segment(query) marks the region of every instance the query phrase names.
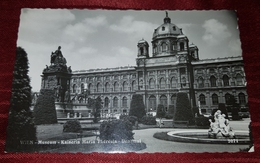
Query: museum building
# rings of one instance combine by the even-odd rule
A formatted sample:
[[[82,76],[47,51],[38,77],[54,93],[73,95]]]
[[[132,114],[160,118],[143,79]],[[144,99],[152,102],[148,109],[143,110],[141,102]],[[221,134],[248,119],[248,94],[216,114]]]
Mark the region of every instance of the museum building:
[[[56,74],[58,80],[58,84],[64,85],[70,93],[70,97],[74,105],[84,105],[84,101],[77,100],[76,96],[83,94],[87,89],[89,93],[88,96],[94,98],[100,96],[103,101],[103,108],[102,112],[111,113],[128,113],[130,108],[131,99],[133,94],[142,94],[147,113],[156,110],[158,104],[163,104],[166,110],[170,107],[175,107],[176,99],[176,94],[181,91],[188,93],[191,102],[191,106],[199,106],[203,113],[211,113],[212,109],[216,108],[219,103],[226,103],[230,96],[233,95],[237,98],[240,105],[244,107],[247,103],[247,97],[245,76],[242,56],[210,59],[200,59],[198,47],[192,43],[190,45],[188,37],[183,34],[182,29],[171,23],[171,21],[166,11],[166,16],[163,20],[163,24],[154,30],[151,43],[152,49],[151,55],[149,52],[149,43],[143,39],[137,43],[137,49],[136,66],[129,66],[113,68],[96,69],[73,71],[66,78],[64,84]],[[43,73],[42,89],[50,86],[47,83],[48,73]],[[84,113],[88,108],[79,107]]]

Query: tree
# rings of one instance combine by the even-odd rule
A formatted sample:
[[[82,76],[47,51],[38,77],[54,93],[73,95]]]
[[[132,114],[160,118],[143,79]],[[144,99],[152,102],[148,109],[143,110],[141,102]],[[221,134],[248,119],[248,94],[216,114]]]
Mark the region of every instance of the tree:
[[[194,118],[194,115],[193,115],[189,99],[188,98],[188,94],[184,92],[179,92],[177,93],[176,108],[176,112],[174,117],[174,121],[187,121],[191,122]]]
[[[165,113],[164,106],[161,104],[159,104],[157,110],[157,112],[156,117],[160,119],[160,123],[159,121],[160,125],[160,129],[161,127],[161,123],[162,125],[161,120],[163,117],[164,119]]]
[[[102,104],[103,104],[102,100],[100,96],[99,96],[95,99],[88,98],[88,102],[87,106],[92,109],[92,114],[94,117],[94,123],[98,122],[98,117],[100,117],[100,113],[102,108]]]
[[[6,142],[6,151],[18,151],[22,149],[21,141],[37,141],[36,134],[36,128],[33,121],[33,117],[30,108],[32,100],[31,93],[30,79],[28,75],[28,67],[29,69],[28,62],[27,53],[19,46],[16,50],[16,58],[14,66],[13,77],[11,97],[10,103],[10,107],[8,119],[7,135]]]
[[[55,95],[54,90],[48,89],[41,89],[40,92],[40,94],[37,100],[34,108],[34,112],[33,114],[35,118],[35,124],[39,125],[44,124],[53,124],[57,123],[57,115],[55,107]]]
[[[238,113],[239,111],[239,105],[237,101],[237,99],[234,95],[230,95],[230,96],[226,104],[227,104],[230,109],[232,115],[232,119],[234,120],[238,120],[241,119]]]
[[[136,116],[138,119],[139,121],[144,115],[145,117],[146,111],[145,113],[145,108],[143,100],[143,96],[138,94],[135,94],[132,96],[132,100],[131,101],[129,115],[132,116]]]
[[[226,117],[224,118],[229,119],[228,117],[228,113],[226,107],[224,103],[219,103],[218,106],[218,110],[222,111],[221,112],[221,114],[225,114]],[[214,118],[214,113],[213,116]]]

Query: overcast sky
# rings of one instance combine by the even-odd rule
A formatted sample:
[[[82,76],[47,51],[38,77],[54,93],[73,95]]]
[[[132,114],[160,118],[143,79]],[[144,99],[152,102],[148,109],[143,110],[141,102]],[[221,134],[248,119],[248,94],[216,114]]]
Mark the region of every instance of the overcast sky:
[[[40,90],[42,70],[47,66],[44,65],[50,65],[50,58],[51,52],[57,50],[58,45],[62,47],[61,50],[67,61],[67,65],[71,66],[72,70],[80,70],[98,68],[108,68],[124,66],[135,66],[135,59],[137,55],[137,42],[143,38],[150,44],[150,57],[151,55],[151,42],[154,29],[161,25],[165,16],[165,11],[140,11],[128,10],[124,11],[118,10],[76,10],[54,9],[23,9],[21,13],[17,45],[23,47],[28,54],[30,66],[29,76],[31,77],[31,83],[34,92]],[[198,46],[200,59],[233,56],[241,56],[242,54],[237,23],[236,13],[232,11],[226,11],[167,11],[172,23],[183,29],[183,33],[187,36],[190,42]]]

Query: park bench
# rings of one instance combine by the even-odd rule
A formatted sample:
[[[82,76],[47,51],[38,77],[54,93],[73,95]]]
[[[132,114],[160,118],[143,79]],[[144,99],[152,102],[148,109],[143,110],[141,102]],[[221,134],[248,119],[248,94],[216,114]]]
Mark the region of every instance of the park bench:
[[[173,127],[181,127],[182,126],[189,127],[189,121],[174,121],[173,123]]]

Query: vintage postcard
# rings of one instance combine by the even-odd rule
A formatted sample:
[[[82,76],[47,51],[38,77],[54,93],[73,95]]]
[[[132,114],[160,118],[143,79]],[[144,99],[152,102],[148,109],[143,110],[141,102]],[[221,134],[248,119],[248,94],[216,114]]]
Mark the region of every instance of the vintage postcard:
[[[21,13],[17,44],[12,93],[7,132],[6,147],[5,152],[70,152],[74,153],[78,152],[89,153],[94,152],[117,153],[133,152],[142,153],[151,153],[160,152],[164,153],[205,152],[254,152],[250,123],[246,85],[246,81],[237,21],[236,12],[227,10],[193,11],[164,11],[110,10],[22,9]]]

